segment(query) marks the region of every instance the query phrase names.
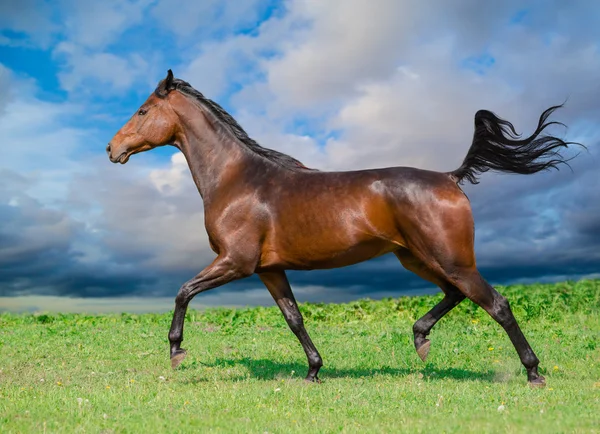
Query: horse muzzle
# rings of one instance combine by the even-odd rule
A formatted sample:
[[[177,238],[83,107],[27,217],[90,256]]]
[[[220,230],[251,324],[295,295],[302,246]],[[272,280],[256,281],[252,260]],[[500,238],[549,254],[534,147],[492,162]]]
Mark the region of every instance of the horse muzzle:
[[[112,152],[112,146],[110,142],[106,147],[106,151],[110,161],[113,163],[119,163],[124,164],[127,162],[128,158],[127,152],[123,152],[116,157],[113,157]]]

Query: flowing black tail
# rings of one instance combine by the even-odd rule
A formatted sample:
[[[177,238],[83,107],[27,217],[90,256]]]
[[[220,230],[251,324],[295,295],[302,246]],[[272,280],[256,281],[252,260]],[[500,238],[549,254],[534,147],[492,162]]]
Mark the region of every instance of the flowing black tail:
[[[552,136],[540,136],[543,130],[552,124],[565,125],[559,122],[546,122],[549,116],[562,105],[551,107],[541,114],[537,128],[531,136],[525,139],[519,139],[520,135],[515,130],[511,123],[498,117],[492,112],[485,110],[478,111],[475,116],[475,128],[473,142],[461,166],[450,174],[459,184],[465,179],[474,184],[478,183],[477,175],[490,170],[513,173],[530,174],[556,167],[560,164],[567,164],[567,160],[560,153],[560,148],[565,148],[574,144],[584,146],[574,142],[567,142]]]

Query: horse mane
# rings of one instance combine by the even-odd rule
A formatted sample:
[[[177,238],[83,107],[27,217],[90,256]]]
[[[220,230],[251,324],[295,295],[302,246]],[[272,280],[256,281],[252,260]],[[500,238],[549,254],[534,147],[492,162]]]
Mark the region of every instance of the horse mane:
[[[249,150],[254,153],[284,168],[294,171],[316,171],[316,169],[312,169],[305,166],[298,160],[288,155],[278,151],[260,146],[256,141],[249,137],[247,133],[231,115],[217,103],[207,98],[201,93],[184,80],[173,78],[171,86],[171,89],[179,91],[185,95],[192,98],[211,113],[219,123],[223,130],[229,133]],[[163,99],[166,95],[162,86],[163,82],[161,81],[155,91],[156,95]]]

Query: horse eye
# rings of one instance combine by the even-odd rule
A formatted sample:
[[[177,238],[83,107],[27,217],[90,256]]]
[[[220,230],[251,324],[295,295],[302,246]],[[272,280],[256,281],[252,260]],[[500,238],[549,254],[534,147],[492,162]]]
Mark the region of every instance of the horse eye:
[[[138,112],[138,115],[141,116],[145,115],[147,112],[148,111],[144,109],[140,109]]]

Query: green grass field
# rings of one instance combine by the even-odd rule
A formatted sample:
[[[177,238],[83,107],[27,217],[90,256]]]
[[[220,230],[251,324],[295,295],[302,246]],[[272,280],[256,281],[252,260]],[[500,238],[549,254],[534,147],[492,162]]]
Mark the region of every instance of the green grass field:
[[[422,363],[414,350],[411,331],[413,322],[441,299],[442,295],[357,302],[333,305],[301,304],[308,331],[324,359],[320,384],[305,384],[306,364],[304,353],[277,308],[214,309],[203,312],[192,311],[187,315],[184,346],[189,355],[177,372],[170,369],[167,338],[170,314],[118,315],[0,315],[0,433],[57,432],[150,433],[163,432],[238,432],[242,433],[337,432],[600,432],[600,280],[499,288],[506,295],[525,334],[540,359],[548,387],[534,390],[527,386],[525,373],[505,332],[483,311],[467,300],[441,320],[431,333],[432,348],[426,364]]]

